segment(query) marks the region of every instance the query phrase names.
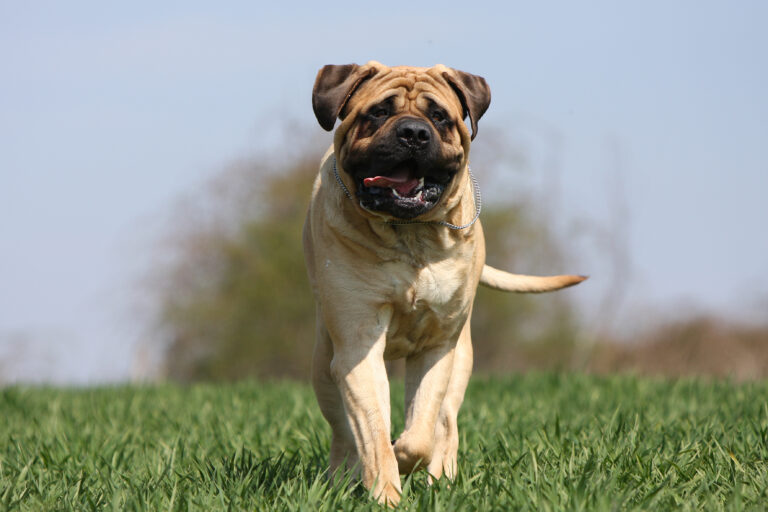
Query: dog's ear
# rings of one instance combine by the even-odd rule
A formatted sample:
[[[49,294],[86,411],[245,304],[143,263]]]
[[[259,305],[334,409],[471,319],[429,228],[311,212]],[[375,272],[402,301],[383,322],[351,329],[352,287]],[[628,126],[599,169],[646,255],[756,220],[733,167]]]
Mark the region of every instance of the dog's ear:
[[[318,72],[313,89],[312,102],[314,112],[319,123],[325,130],[329,131],[333,129],[336,120],[349,99],[362,82],[377,72],[376,68],[371,66],[359,66],[354,64],[346,65],[326,65]]]
[[[460,99],[464,112],[464,117],[469,116],[472,130],[471,139],[474,139],[478,130],[477,123],[489,107],[491,99],[491,92],[484,78],[457,70],[452,69],[442,73],[443,77],[450,85],[454,90]]]

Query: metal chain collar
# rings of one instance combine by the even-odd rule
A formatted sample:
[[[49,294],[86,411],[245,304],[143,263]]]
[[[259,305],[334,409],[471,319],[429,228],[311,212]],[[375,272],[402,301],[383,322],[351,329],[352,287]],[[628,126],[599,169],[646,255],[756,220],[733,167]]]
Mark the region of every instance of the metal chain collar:
[[[474,199],[476,211],[474,218],[469,223],[462,225],[455,225],[445,221],[417,221],[413,220],[395,221],[386,221],[387,224],[394,225],[421,224],[429,224],[445,226],[453,230],[461,230],[472,226],[478,219],[480,215],[482,206],[482,201],[480,191],[476,180],[468,165],[468,172],[474,193]],[[350,200],[354,200],[350,192],[343,182],[338,172],[335,157],[334,155],[333,167],[334,177],[342,189],[345,194]]]

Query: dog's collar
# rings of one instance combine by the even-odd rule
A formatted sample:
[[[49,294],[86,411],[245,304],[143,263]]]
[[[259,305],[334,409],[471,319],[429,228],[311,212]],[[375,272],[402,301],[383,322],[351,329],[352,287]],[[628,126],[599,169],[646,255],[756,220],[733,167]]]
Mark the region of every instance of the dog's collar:
[[[453,230],[461,230],[472,226],[478,219],[480,215],[482,206],[481,195],[477,182],[468,164],[467,168],[474,195],[474,199],[476,212],[474,217],[469,223],[462,225],[455,225],[445,221],[418,221],[414,220],[394,221],[386,221],[387,224],[394,225],[421,224],[426,224],[441,225]],[[339,175],[337,168],[335,154],[333,157],[333,172],[336,180],[345,194],[351,200],[355,200]]]

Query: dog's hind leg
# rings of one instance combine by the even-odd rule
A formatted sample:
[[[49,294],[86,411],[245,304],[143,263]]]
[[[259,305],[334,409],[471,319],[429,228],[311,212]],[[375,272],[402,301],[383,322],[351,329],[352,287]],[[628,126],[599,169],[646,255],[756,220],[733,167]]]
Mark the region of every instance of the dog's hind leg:
[[[427,468],[428,473],[434,478],[439,478],[443,474],[451,480],[455,479],[457,472],[457,456],[459,440],[457,421],[458,412],[461,406],[472,369],[473,361],[473,351],[471,341],[469,319],[463,329],[456,346],[453,361],[453,368],[447,390],[440,409],[438,420],[435,426],[435,441],[433,453]]]
[[[336,384],[332,378],[330,371],[331,363],[333,356],[333,347],[319,311],[317,317],[317,337],[313,355],[312,374],[312,384],[322,413],[330,425],[332,432],[328,474],[332,478],[342,478],[345,471],[355,469],[359,472],[358,458],[353,435],[348,423],[342,399]]]

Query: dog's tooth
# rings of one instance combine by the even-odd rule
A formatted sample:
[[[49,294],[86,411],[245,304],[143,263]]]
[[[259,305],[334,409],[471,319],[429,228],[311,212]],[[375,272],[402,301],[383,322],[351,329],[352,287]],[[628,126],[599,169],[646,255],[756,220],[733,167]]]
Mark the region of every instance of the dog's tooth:
[[[398,198],[402,198],[402,196],[397,192],[396,188],[391,188],[391,190],[394,196]]]

